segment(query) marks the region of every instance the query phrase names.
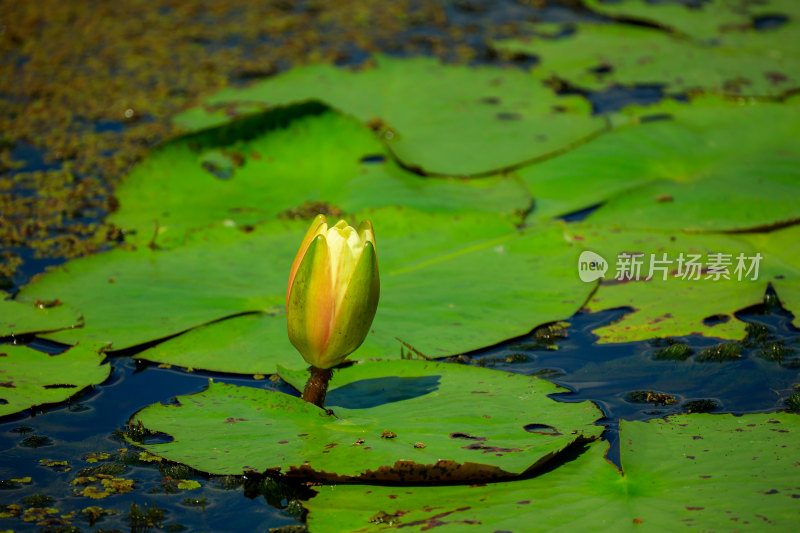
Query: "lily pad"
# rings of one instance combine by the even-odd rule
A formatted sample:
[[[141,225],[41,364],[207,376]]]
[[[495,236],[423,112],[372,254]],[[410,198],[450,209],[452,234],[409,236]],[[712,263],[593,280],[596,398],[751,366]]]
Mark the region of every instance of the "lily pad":
[[[390,487],[358,485],[319,486],[319,494],[306,503],[310,531],[425,531],[435,527],[437,531],[541,531],[676,530],[688,527],[706,530],[752,529],[757,530],[788,530],[797,519],[797,478],[800,456],[794,443],[800,430],[800,419],[797,415],[783,413],[744,415],[685,415],[647,422],[620,422],[621,461],[624,475],[603,458],[607,445],[595,443],[583,454],[538,477],[527,480],[464,486],[430,487]]]
[[[8,299],[3,299],[6,295],[0,291],[0,337],[36,333],[40,333],[78,327],[82,326],[82,315],[74,309],[63,304],[58,300],[46,301],[20,302]]]
[[[407,220],[372,217],[377,231],[382,287],[379,308],[371,331],[364,343],[350,358],[357,359],[372,357],[399,357],[402,351],[430,357],[440,357],[469,351],[526,333],[537,325],[567,317],[579,308],[592,289],[574,278],[568,265],[574,264],[577,251],[566,243],[559,225],[510,233],[487,217],[447,219],[415,216]],[[274,313],[236,317],[207,325],[143,351],[138,356],[151,361],[216,371],[243,373],[275,373],[275,365],[294,366],[301,361],[288,340],[283,307]],[[490,276],[495,270],[504,272],[504,278]]]
[[[205,232],[192,234],[185,245],[172,250],[155,250],[148,247],[122,247],[103,253],[74,260],[48,273],[22,289],[17,300],[30,301],[47,296],[84,307],[85,327],[78,330],[67,330],[46,335],[47,339],[70,344],[86,339],[112,344],[112,349],[121,349],[176,334],[191,328],[235,314],[258,311],[278,313],[285,304],[284,290],[291,261],[307,224],[294,222],[276,222],[249,233],[230,227],[217,227]]]
[[[734,317],[733,312],[762,302],[769,282],[773,285],[786,308],[796,314],[800,311],[798,296],[800,274],[795,260],[800,229],[797,225],[767,233],[732,235],[716,234],[650,233],[595,227],[587,224],[572,226],[574,238],[607,261],[609,269],[604,280],[587,304],[588,310],[595,311],[631,306],[634,310],[615,323],[595,330],[600,342],[624,342],[658,337],[679,336],[695,333],[728,339],[742,339],[745,333],[745,324]],[[630,255],[641,254],[638,273]]]
[[[623,24],[580,23],[575,26],[575,33],[556,38],[542,36],[521,40],[494,41],[493,47],[503,52],[538,56],[541,60],[534,71],[547,76],[555,76],[573,85],[593,90],[603,90],[615,85],[659,85],[670,94],[701,90],[735,96],[778,97],[800,86],[800,56],[787,38],[773,38],[771,32],[751,31],[746,38],[740,35],[736,41],[711,44],[700,44],[656,29]]]
[[[519,216],[531,206],[531,199],[524,184],[514,177],[495,176],[471,180],[451,178],[424,178],[399,167],[370,129],[356,120],[317,105],[279,109],[197,134],[181,137],[157,149],[126,178],[116,192],[121,208],[109,217],[110,221],[129,232],[138,232],[140,241],[154,238],[157,244],[164,246],[179,243],[187,231],[218,222],[246,226],[274,218],[310,202],[322,202],[345,213],[391,205],[399,205],[434,212],[488,212]]]
[[[0,417],[12,414],[34,406],[64,401],[89,386],[101,383],[110,375],[110,365],[102,364],[104,357],[101,345],[86,343],[71,348],[61,354],[51,355],[25,346],[9,345],[0,345]]]
[[[222,119],[218,107],[236,111],[236,106],[262,105],[265,109],[299,102],[320,101],[361,120],[379,131],[390,150],[408,168],[420,169],[427,174],[463,176],[487,175],[560,152],[597,134],[607,127],[603,118],[591,116],[590,104],[581,97],[556,95],[532,75],[518,70],[444,65],[431,58],[404,59],[378,55],[375,59],[376,67],[356,71],[325,65],[316,65],[300,68],[245,88],[227,89],[207,100],[205,114],[196,110],[175,117],[176,124],[190,130],[219,124]]]
[[[800,220],[800,204],[794,200],[800,193],[800,155],[794,141],[800,134],[800,106],[763,103],[750,105],[737,105],[714,97],[696,98],[690,103],[664,102],[658,106],[633,111],[642,115],[654,115],[671,119],[628,125],[558,157],[519,170],[518,174],[529,186],[537,204],[528,220],[538,220],[568,213],[602,203],[586,220],[599,224],[651,230],[724,231],[768,228]],[[725,202],[720,201],[720,190],[725,190]]]
[[[585,5],[596,12],[625,20],[639,21],[668,28],[680,34],[700,40],[709,39],[718,34],[728,31],[739,31],[752,26],[753,15],[741,7],[743,3],[726,0],[708,0],[698,7],[679,2],[662,2],[654,3],[643,0],[627,0],[612,3],[601,0],[584,0]]]
[[[170,250],[122,249],[74,261],[23,289],[19,298],[57,297],[84,309],[86,328],[50,334],[48,338],[69,344],[88,337],[112,343],[116,350],[176,334],[216,320],[250,312],[263,312],[261,326],[253,318],[237,317],[208,326],[208,330],[140,354],[144,358],[164,362],[206,369],[250,373],[274,373],[276,364],[299,358],[286,340],[284,309],[289,268],[306,224],[275,222],[245,232],[225,227],[194,233],[185,245]],[[402,341],[432,358],[484,347],[525,333],[538,324],[568,317],[583,304],[593,287],[580,282],[566,265],[576,265],[578,249],[566,241],[559,223],[518,231],[502,217],[475,214],[433,215],[407,209],[388,208],[364,212],[360,218],[370,218],[376,230],[382,285],[381,300],[371,333],[353,358],[399,356]],[[189,365],[188,354],[197,359]],[[218,337],[209,344],[209,335]]]
[[[143,444],[149,452],[213,474],[274,471],[297,476],[336,480],[351,479],[404,481],[485,479],[519,474],[552,458],[572,442],[597,438],[603,428],[592,424],[603,415],[591,402],[559,403],[546,396],[564,389],[540,379],[467,366],[420,361],[363,362],[335,371],[326,404],[336,416],[293,396],[254,388],[212,383],[205,392],[179,397],[176,405],[157,404],[146,408],[132,417],[151,431],[164,432],[174,439],[169,443]],[[301,374],[288,372],[285,377],[298,387]]]

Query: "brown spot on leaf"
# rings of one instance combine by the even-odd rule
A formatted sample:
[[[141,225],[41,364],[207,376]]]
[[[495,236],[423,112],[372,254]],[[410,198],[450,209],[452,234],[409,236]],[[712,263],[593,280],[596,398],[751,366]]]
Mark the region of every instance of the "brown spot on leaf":
[[[474,443],[462,448],[464,449],[473,450],[479,450],[485,453],[501,453],[518,452],[522,452],[523,450],[516,448],[505,448],[493,446],[487,446],[482,444]]]
[[[788,81],[789,78],[785,75],[781,73],[777,72],[765,72],[764,75],[771,83],[775,85]]]
[[[451,433],[449,438],[458,439],[464,439],[481,441],[485,441],[487,439],[484,437],[479,437],[463,433]]]
[[[34,305],[38,308],[42,309],[45,308],[49,308],[56,307],[62,305],[62,303],[59,299],[49,300],[42,300],[36,299]]]

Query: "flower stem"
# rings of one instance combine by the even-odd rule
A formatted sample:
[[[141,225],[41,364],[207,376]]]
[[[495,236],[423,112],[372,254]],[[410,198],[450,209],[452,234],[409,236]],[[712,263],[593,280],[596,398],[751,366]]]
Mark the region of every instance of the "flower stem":
[[[329,381],[332,375],[332,369],[322,369],[314,366],[310,366],[311,374],[305,386],[302,399],[324,409],[324,403],[328,387]]]

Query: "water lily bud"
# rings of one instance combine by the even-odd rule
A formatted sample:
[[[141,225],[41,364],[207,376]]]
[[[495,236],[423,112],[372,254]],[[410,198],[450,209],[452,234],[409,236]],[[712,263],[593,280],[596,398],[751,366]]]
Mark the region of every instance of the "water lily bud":
[[[327,369],[337,365],[362,344],[369,330],[377,308],[380,289],[375,239],[371,223],[366,219],[355,229],[342,220],[329,228],[325,215],[317,215],[303,240],[290,272],[287,294],[287,314],[289,339],[308,363],[316,368]]]

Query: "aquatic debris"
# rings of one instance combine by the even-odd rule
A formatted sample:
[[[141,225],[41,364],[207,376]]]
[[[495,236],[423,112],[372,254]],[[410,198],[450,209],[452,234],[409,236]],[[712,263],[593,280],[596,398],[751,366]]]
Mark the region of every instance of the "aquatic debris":
[[[786,403],[790,412],[800,413],[800,392],[795,392],[787,398]]]
[[[673,404],[677,402],[675,396],[669,394],[650,391],[633,391],[628,393],[625,397],[626,400],[635,403],[650,403],[659,406],[664,406]]]
[[[697,361],[704,362],[713,361],[721,363],[727,361],[732,361],[741,358],[741,353],[742,347],[739,343],[731,342],[729,343],[722,343],[704,350],[700,352],[696,358]]]
[[[721,406],[714,400],[708,399],[699,399],[685,402],[681,406],[681,410],[690,413],[706,413],[717,409]]]
[[[132,503],[128,514],[126,517],[131,526],[132,531],[148,530],[154,527],[160,527],[166,513],[154,503],[152,509],[145,503],[143,507],[139,507],[136,503]]]
[[[112,509],[107,509],[97,506],[91,506],[85,508],[81,510],[81,514],[84,515],[89,522],[90,527],[93,527],[98,520],[105,516],[117,514],[120,512]]]
[[[680,342],[673,338],[666,338],[664,339],[658,339],[652,342],[653,346],[660,347],[653,352],[653,358],[657,360],[685,360],[695,352],[687,345]]]

